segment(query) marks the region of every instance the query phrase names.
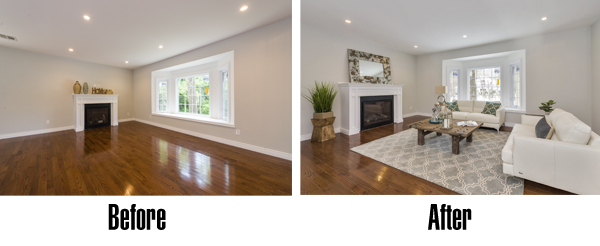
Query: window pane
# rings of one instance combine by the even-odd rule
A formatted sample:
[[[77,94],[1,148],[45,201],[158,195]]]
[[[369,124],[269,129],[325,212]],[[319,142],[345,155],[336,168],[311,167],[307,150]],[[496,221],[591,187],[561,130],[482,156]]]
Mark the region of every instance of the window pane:
[[[458,100],[459,95],[458,90],[459,92],[459,78],[460,70],[458,69],[453,69],[448,73],[447,84],[448,89],[447,87],[446,101],[450,101]]]
[[[185,78],[181,78],[179,81],[178,86],[178,96],[179,112],[188,112],[188,100],[187,96],[188,94],[187,87],[187,83]]]
[[[222,73],[223,94],[223,119],[226,120],[229,118],[229,112],[228,108],[229,104],[228,81],[228,70],[224,70]]]
[[[469,74],[470,80],[471,100],[484,101],[500,101],[501,93],[501,70],[498,66],[493,68],[474,69],[475,78],[472,73]]]
[[[167,102],[167,94],[168,96],[167,89],[167,85],[168,81],[166,80],[160,80],[158,84],[158,102],[159,100],[158,107],[158,112],[166,112]]]

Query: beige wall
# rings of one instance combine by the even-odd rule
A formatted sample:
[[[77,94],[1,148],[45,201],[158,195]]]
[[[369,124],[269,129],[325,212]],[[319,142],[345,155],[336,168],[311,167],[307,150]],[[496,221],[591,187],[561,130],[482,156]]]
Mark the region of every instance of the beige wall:
[[[558,102],[554,108],[561,108],[570,112],[590,126],[592,122],[592,64],[592,54],[591,31],[590,27],[583,27],[564,31],[533,36],[525,38],[456,50],[417,56],[417,65],[418,97],[416,103],[420,112],[429,112],[432,104],[435,100],[434,86],[442,84],[442,75],[441,70],[442,60],[495,53],[517,50],[526,49],[527,84],[526,93],[526,108],[528,114],[544,114],[539,108],[540,103],[552,99]],[[507,122],[520,122],[520,116],[507,113]]]
[[[79,81],[81,85],[85,82],[92,85],[99,84],[106,88],[112,89],[115,94],[119,94],[119,119],[131,118],[133,114],[132,70],[102,65],[38,53],[9,48],[0,46],[0,135],[74,126],[73,103],[72,94],[75,81]],[[46,124],[46,120],[50,120],[50,124]]]
[[[384,47],[371,41],[364,40],[350,36],[335,33],[328,31],[303,23],[301,27],[301,89],[302,93],[307,93],[307,88],[313,88],[315,81],[334,82],[349,82],[349,74],[347,49],[353,49],[379,55],[390,57],[392,84],[403,84],[403,114],[408,114],[416,111],[409,108],[414,105],[416,94],[416,79],[415,72],[416,58],[412,55],[400,52],[396,50]],[[310,103],[302,97],[301,102],[301,135],[312,134],[312,124],[310,120],[314,111]],[[335,116],[340,117],[341,108],[339,94],[334,101],[333,110]],[[340,120],[334,121],[334,128],[340,128]],[[441,64],[439,70],[441,71]]]
[[[592,67],[593,72],[592,99],[593,103],[592,107],[593,113],[593,124],[592,128],[595,133],[600,133],[600,19],[593,24],[592,29],[592,52],[593,56]]]
[[[214,43],[150,65],[135,69],[133,78],[135,113],[135,118],[186,130],[291,154],[292,150],[291,136],[292,128],[292,101],[290,96],[292,88],[292,22],[290,18]],[[152,71],[227,52],[234,50],[234,75],[235,127],[241,130],[241,135],[235,135],[235,129],[226,127],[155,116],[151,116],[151,75]]]

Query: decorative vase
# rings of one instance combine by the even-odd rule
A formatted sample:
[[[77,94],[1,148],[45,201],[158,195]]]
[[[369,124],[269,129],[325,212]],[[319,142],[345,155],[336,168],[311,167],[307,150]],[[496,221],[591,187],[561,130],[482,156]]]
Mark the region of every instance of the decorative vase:
[[[324,113],[313,113],[313,119],[311,119],[314,127],[311,139],[311,141],[316,142],[321,142],[329,140],[335,138],[335,134],[333,124],[335,117],[333,116],[333,112],[328,112]]]
[[[81,92],[81,86],[77,80],[73,87],[73,90],[74,94],[80,94]]]
[[[84,94],[88,94],[88,85],[86,81],[83,86],[83,92]]]

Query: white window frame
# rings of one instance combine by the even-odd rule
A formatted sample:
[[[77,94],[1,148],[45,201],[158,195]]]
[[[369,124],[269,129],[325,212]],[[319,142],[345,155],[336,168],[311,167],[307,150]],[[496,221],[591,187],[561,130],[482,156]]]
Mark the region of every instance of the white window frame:
[[[509,111],[518,112],[525,112],[526,107],[525,102],[526,102],[525,97],[526,93],[525,92],[525,74],[524,63],[522,59],[518,59],[509,63],[508,68],[510,83],[510,93],[508,97],[510,101],[508,105],[512,106],[505,108]],[[514,84],[512,80],[512,74],[510,74],[513,66],[519,66],[520,71],[519,75],[520,83],[519,93],[520,103],[520,107],[515,108],[513,104],[514,100],[513,101],[514,97],[513,93],[514,89]]]
[[[222,54],[159,70],[152,72],[151,86],[152,100],[151,106],[152,110],[151,116],[157,116],[176,119],[235,128],[234,115],[235,115],[234,106],[234,72],[233,63],[234,57],[233,50]],[[184,112],[179,112],[178,85],[179,79],[192,76],[197,76],[209,73],[209,102],[210,108],[209,115],[196,114]],[[158,82],[163,80],[168,77],[168,97],[167,112],[158,112]],[[219,76],[223,68],[227,68],[228,74],[228,101],[229,105],[228,110],[229,115],[226,119],[222,117],[223,102],[222,97],[222,77]]]
[[[174,107],[174,109],[169,111],[176,114],[182,114],[187,115],[191,117],[203,117],[210,118],[212,110],[209,110],[209,114],[207,115],[197,114],[185,112],[179,112],[179,93],[178,95],[179,87],[179,82],[182,78],[195,77],[200,76],[206,74],[208,74],[209,78],[209,93],[210,95],[210,90],[211,72],[210,70],[206,70],[195,73],[189,73],[185,75],[178,75],[176,76],[173,84],[174,84],[174,89],[172,93],[172,96],[174,96],[176,100],[176,104],[174,105],[170,105]],[[210,104],[211,98],[209,94],[209,106]]]
[[[504,70],[505,70],[501,64],[499,65],[495,65],[479,67],[474,67],[468,68],[466,69],[467,73],[467,81],[466,86],[467,84],[467,90],[468,100],[471,100],[471,92],[470,77],[473,70],[489,69],[498,68],[500,69],[500,78],[501,82],[500,91],[500,99],[499,101],[503,104],[505,104],[504,96],[504,92],[505,82],[504,83],[505,77],[503,76]],[[477,100],[472,100],[475,101],[479,101]]]
[[[446,91],[450,91],[449,85],[449,81],[450,73],[457,70],[458,74],[457,91],[458,91],[456,100],[461,100],[461,83],[462,85],[461,79],[462,75],[461,73],[462,68],[458,67],[447,67],[445,73],[443,81],[443,86],[447,86]],[[446,101],[451,102],[452,100],[448,97],[448,93],[445,94],[446,100]]]

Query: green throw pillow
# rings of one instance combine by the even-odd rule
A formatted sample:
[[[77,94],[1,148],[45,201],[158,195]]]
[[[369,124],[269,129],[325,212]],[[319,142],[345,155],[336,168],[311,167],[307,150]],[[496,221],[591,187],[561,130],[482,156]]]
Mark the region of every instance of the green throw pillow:
[[[496,116],[496,112],[499,107],[500,109],[501,103],[491,102],[486,102],[485,106],[482,112],[480,113],[487,114],[491,114],[495,116]]]
[[[446,102],[447,104],[447,109],[453,111],[459,111],[459,108],[456,100],[455,99],[452,103]]]

